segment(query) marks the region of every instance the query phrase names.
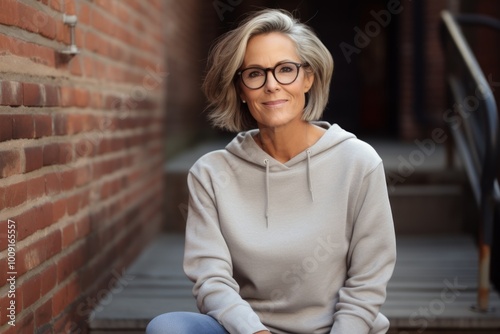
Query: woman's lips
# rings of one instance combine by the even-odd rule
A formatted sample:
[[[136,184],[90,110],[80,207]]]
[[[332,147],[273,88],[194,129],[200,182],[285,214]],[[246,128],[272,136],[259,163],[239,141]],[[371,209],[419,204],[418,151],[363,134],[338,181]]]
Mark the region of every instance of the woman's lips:
[[[287,102],[287,100],[283,99],[279,99],[281,100],[276,100],[264,102],[263,104],[267,106],[279,106]]]

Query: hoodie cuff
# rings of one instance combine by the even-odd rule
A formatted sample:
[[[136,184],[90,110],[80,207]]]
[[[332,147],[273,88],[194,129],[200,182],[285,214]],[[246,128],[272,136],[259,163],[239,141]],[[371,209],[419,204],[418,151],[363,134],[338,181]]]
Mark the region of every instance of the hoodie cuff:
[[[349,333],[364,334],[368,334],[371,329],[369,325],[362,319],[359,317],[345,314],[343,315],[338,315],[335,319],[333,326],[329,334],[342,334]]]
[[[268,330],[262,323],[259,318],[257,314],[249,307],[244,305],[240,305],[229,310],[224,313],[219,321],[223,326],[229,333],[248,334],[252,334],[264,330]]]

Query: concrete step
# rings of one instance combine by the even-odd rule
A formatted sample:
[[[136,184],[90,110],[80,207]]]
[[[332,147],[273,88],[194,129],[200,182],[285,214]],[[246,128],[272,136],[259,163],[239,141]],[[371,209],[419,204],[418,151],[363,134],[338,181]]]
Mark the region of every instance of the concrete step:
[[[431,333],[466,334],[500,333],[500,297],[496,291],[490,291],[490,305],[494,310],[489,313],[477,313],[470,308],[476,302],[477,274],[477,251],[474,243],[470,237],[465,235],[452,235],[444,236],[429,235],[425,236],[402,236],[397,239],[398,259],[393,276],[388,285],[388,295],[381,311],[391,320],[391,328],[388,334]],[[143,333],[147,323],[155,316],[170,311],[188,311],[197,312],[195,301],[191,293],[192,284],[182,272],[183,234],[164,234],[159,236],[141,255],[125,274],[128,284],[122,289],[105,298],[91,317],[90,326],[90,334]]]
[[[89,326],[92,334],[115,333],[139,333],[143,334],[148,322],[156,315],[174,311],[186,311],[197,312],[196,304],[192,294],[192,284],[185,275],[182,269],[184,238],[183,234],[162,234],[146,249],[142,253],[126,272],[127,284],[124,289],[116,293],[112,293],[104,299],[102,303],[95,309],[90,318]]]

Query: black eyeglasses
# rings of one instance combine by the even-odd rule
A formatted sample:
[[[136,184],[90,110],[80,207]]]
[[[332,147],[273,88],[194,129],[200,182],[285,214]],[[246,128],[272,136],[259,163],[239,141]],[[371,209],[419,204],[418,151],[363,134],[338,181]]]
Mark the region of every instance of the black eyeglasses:
[[[283,85],[288,85],[292,83],[297,79],[299,72],[300,67],[309,65],[292,62],[284,62],[278,64],[273,68],[250,67],[237,72],[237,74],[241,79],[244,85],[250,89],[254,90],[260,88],[264,86],[267,80],[267,72],[271,71],[274,77],[277,82]]]

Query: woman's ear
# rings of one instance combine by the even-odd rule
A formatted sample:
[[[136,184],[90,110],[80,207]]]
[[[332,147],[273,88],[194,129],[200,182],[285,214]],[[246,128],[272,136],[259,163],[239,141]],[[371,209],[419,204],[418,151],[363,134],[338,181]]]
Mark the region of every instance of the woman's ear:
[[[307,93],[311,88],[314,82],[314,74],[310,72],[306,72],[304,83],[304,92]]]

